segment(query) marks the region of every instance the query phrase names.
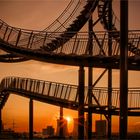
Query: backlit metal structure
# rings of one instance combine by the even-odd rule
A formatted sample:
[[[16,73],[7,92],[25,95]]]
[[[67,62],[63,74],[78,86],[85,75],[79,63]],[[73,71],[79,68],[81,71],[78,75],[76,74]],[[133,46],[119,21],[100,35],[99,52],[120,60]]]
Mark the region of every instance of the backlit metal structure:
[[[108,122],[108,137],[111,137],[111,115],[119,115],[122,117],[126,117],[125,122],[127,119],[127,115],[132,116],[140,116],[140,88],[124,88],[128,95],[128,106],[126,101],[125,104],[127,109],[126,114],[122,112],[126,109],[120,106],[122,90],[118,89],[112,87],[112,69],[120,69],[122,74],[124,73],[123,68],[119,66],[123,64],[123,52],[126,48],[122,49],[121,45],[124,44],[128,46],[127,55],[129,56],[124,55],[127,60],[127,66],[128,70],[140,70],[140,47],[139,43],[140,39],[140,31],[131,31],[125,30],[125,37],[128,36],[128,41],[120,43],[123,37],[121,37],[122,33],[123,22],[121,22],[121,29],[117,28],[117,18],[112,10],[112,0],[71,0],[70,2],[62,14],[48,27],[42,31],[29,30],[13,27],[1,20],[0,21],[0,48],[5,52],[0,55],[0,61],[9,63],[26,61],[30,59],[52,63],[59,64],[76,66],[79,67],[79,81],[78,85],[72,85],[34,79],[15,77],[7,77],[2,80],[0,86],[0,114],[3,107],[7,100],[10,93],[13,93],[30,98],[30,138],[33,138],[33,108],[32,99],[37,100],[62,107],[78,110],[78,114],[79,124],[83,124],[78,126],[78,139],[84,139],[84,112],[88,112],[88,119],[89,123],[88,134],[88,138],[91,139],[92,123],[92,113],[104,114]],[[108,72],[108,87],[104,88],[96,88],[95,86],[102,77],[107,70]],[[105,68],[105,70],[93,84],[92,74],[93,68]],[[85,76],[84,67],[89,67],[89,79],[87,88],[85,85]],[[106,31],[94,31],[94,26],[100,21]],[[80,32],[81,28],[89,21],[89,32]],[[92,15],[97,7],[97,9],[99,18],[94,22],[92,20]],[[128,132],[123,132],[124,134],[120,131],[120,138],[126,138]],[[121,11],[121,13],[127,14],[127,9]],[[124,6],[128,7],[127,2],[121,3]],[[123,129],[127,130],[127,124],[123,125]],[[126,23],[129,22],[125,18]],[[123,83],[127,83],[126,79]],[[124,97],[127,101],[127,96]],[[127,74],[125,78],[127,79]]]

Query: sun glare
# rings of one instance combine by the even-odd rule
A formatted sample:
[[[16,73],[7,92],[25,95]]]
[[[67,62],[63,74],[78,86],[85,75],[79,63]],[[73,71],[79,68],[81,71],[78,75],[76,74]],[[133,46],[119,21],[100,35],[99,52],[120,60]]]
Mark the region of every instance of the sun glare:
[[[68,122],[69,123],[70,123],[72,119],[71,118],[70,116],[67,116],[66,119]]]

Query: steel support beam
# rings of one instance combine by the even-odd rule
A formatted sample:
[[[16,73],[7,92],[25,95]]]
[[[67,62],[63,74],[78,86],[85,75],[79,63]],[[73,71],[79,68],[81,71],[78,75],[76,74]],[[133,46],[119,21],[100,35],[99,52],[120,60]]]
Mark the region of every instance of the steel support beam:
[[[101,79],[107,71],[109,69],[105,69],[97,79],[92,86],[94,88],[96,85]]]
[[[30,98],[29,105],[29,139],[33,139],[33,100],[34,99]]]
[[[91,106],[92,102],[92,87],[93,77],[92,79],[93,75],[93,70],[92,72],[93,68],[92,67],[88,67],[88,139],[92,139],[92,110]],[[89,47],[88,52],[89,50],[89,55],[92,55],[93,51],[92,52],[93,48],[93,38],[92,34],[93,30],[93,23],[92,14],[89,20],[89,25],[88,29],[89,33]]]
[[[119,133],[120,139],[127,139],[127,130],[128,112],[128,0],[121,0],[120,3],[120,20],[121,24],[120,29],[120,113],[119,124],[120,128],[119,129]]]
[[[79,102],[78,109],[78,139],[84,139],[84,93],[85,79],[85,74],[84,67],[82,66],[80,66],[79,73],[78,89],[78,98]]]
[[[111,125],[112,127],[112,117],[111,113],[112,99],[112,69],[110,66],[108,69],[108,136],[109,140],[111,137],[112,129]],[[112,37],[111,33],[112,29],[112,0],[110,0],[109,3],[108,17],[109,21],[108,30],[109,28],[108,41],[108,47],[109,47],[108,51],[108,55],[111,56],[112,56]]]
[[[111,113],[112,99],[112,77],[111,79],[112,75],[112,69],[108,69],[108,138],[110,139],[111,138],[112,130],[112,117]]]
[[[88,139],[92,139],[92,109],[91,105],[92,103],[92,76],[93,72],[92,74],[92,69],[90,66],[88,69]]]
[[[63,128],[63,107],[60,107],[60,127],[59,125],[60,129],[59,134],[60,137],[64,137],[64,135],[63,131],[64,133]]]

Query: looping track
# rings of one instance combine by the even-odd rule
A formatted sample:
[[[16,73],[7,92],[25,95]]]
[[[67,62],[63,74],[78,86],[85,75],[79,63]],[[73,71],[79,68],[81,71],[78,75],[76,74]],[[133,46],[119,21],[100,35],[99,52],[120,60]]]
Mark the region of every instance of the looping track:
[[[106,68],[110,67],[115,69],[119,68],[119,64],[120,48],[119,41],[120,39],[119,32],[116,27],[116,18],[113,13],[112,31],[110,31],[108,27],[108,0],[71,0],[69,4],[61,15],[48,27],[44,31],[27,30],[19,28],[13,27],[4,22],[5,21],[0,20],[0,48],[8,53],[0,55],[0,61],[3,62],[8,62],[8,63],[25,61],[31,59],[52,63],[68,65],[80,66]],[[0,103],[1,109],[6,101],[8,97],[10,92],[14,92],[22,96],[33,97],[34,99],[49,103],[71,108],[72,109],[77,109],[78,86],[69,85],[58,83],[48,82],[30,79],[14,77],[10,77],[2,80],[1,85]],[[128,68],[134,70],[140,70],[140,51],[139,47],[140,35],[140,31],[129,31],[129,39],[128,64]],[[99,18],[104,27],[107,31],[99,32],[91,32],[94,38],[92,41],[93,45],[92,49],[92,53],[89,52],[89,45],[90,43],[88,33],[84,32],[79,32],[80,30],[85,24],[94,11],[98,6],[98,12]],[[93,87],[93,102],[92,106],[96,113],[101,113],[100,110],[106,114],[107,106],[108,90],[103,88],[95,89]],[[135,110],[139,110],[140,106],[139,102],[136,100],[139,100],[139,89],[130,89],[129,96],[135,99],[136,97],[135,103],[130,103],[129,110],[129,115],[135,115],[135,113],[140,114]],[[119,91],[117,89],[113,89],[113,95],[112,114],[118,114],[119,107],[118,106]],[[108,37],[111,33],[112,43],[112,54],[110,57],[108,54]],[[85,96],[86,98],[87,92],[87,88],[86,86]],[[87,103],[85,98],[85,112]],[[57,103],[55,102],[57,99]]]

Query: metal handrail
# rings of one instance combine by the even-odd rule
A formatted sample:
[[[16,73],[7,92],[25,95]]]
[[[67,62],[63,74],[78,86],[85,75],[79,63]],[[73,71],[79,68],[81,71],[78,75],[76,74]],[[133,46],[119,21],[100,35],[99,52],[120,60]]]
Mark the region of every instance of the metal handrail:
[[[54,32],[48,32],[46,35],[46,32],[42,32],[42,34],[39,34],[39,31],[32,31],[31,33],[25,30],[19,30],[17,35],[15,37],[15,41],[13,42],[11,42],[9,38],[8,42],[9,44],[22,48],[22,47],[25,48],[31,49],[36,51],[36,49],[40,49],[41,48],[37,48],[43,44],[44,44],[44,40],[48,40],[47,41],[55,39],[56,37],[62,34],[62,32],[58,32],[52,33]],[[60,38],[62,39],[61,42],[65,41],[68,37],[69,41],[63,45],[59,46],[61,47],[53,52],[57,53],[71,54],[73,53],[73,47],[77,47],[74,50],[78,50],[73,54],[77,55],[89,55],[87,54],[86,54],[88,45],[88,33],[84,32],[77,33],[75,32],[70,32],[66,34],[66,36]],[[92,32],[97,35],[98,41],[98,42],[93,38],[94,47],[93,48],[93,56],[98,55],[100,55],[100,50],[103,50],[101,51],[106,53],[103,53],[107,56],[108,45],[108,32],[103,31],[105,32],[95,31],[97,32]],[[128,36],[129,40],[133,40],[134,45],[135,47],[137,43],[137,48],[139,48],[140,47],[139,43],[140,39],[140,31],[138,30],[131,30],[133,31],[129,31]],[[112,39],[112,45],[113,43],[112,50],[112,56],[118,56],[120,51],[119,42],[115,40],[117,39]],[[37,38],[42,38],[42,41],[39,46],[39,44],[33,44],[34,40],[34,36],[36,33]],[[22,34],[28,36],[28,40],[26,42],[22,42],[18,40],[22,40]],[[70,34],[76,34],[73,38],[69,39],[69,33]],[[133,56],[135,54],[130,53],[129,56]],[[115,32],[116,31],[109,32],[109,33],[114,34]],[[7,34],[7,38],[5,37],[6,41],[9,37]],[[1,39],[3,36],[0,35]],[[10,28],[8,32],[10,33]],[[11,30],[14,30],[12,27]],[[48,34],[52,34],[51,36]],[[16,40],[16,44],[15,42]],[[5,29],[6,31],[6,28]],[[132,45],[132,42],[131,43]],[[67,47],[68,46],[70,47]],[[62,51],[63,50],[65,51]]]
[[[49,100],[50,96],[52,100],[59,99],[62,103],[63,101],[67,102],[71,102],[73,104],[77,104],[78,102],[78,86],[76,85],[67,84],[40,80],[27,78],[17,77],[6,77],[1,81],[0,88],[0,96],[3,101],[4,93],[8,90],[16,92],[22,92],[23,96],[25,95],[23,94],[28,94],[29,97],[33,95],[38,97],[40,96],[46,99],[46,103],[47,101],[47,97]],[[92,92],[94,96],[92,99],[92,106],[99,106],[97,107],[107,106],[108,96],[108,91],[109,89],[105,87],[92,87]],[[140,88],[136,87],[132,88],[129,88],[128,91],[128,107],[130,111],[131,107],[133,110],[140,109],[140,101],[139,103],[140,97]],[[112,107],[118,109],[119,107],[119,97],[120,93],[119,92],[119,88],[112,88]],[[86,99],[87,99],[88,93],[88,88],[89,87],[85,86],[85,106],[88,103]]]
[[[59,17],[49,26],[45,29],[43,30],[45,31],[49,30],[54,24],[55,26],[55,23],[56,21],[61,19],[69,10],[67,10],[71,8],[69,7],[73,7],[74,2],[78,2],[77,1],[71,0],[65,9]],[[3,25],[9,27],[6,29],[10,28],[14,29],[15,32],[16,30],[16,32],[22,29],[18,28],[17,28],[9,26],[9,25],[0,19],[0,21],[1,27],[0,28],[3,26]],[[11,34],[12,34],[13,31],[12,30],[11,30],[8,36],[7,41],[7,43],[9,39]],[[21,61],[28,60],[26,58],[22,58],[21,60],[20,57],[18,61],[20,62]],[[7,55],[6,56],[8,59],[8,56],[9,56],[9,60],[10,58],[11,60],[10,55],[5,54]],[[28,32],[33,32],[30,30],[28,30]],[[14,58],[13,61],[9,61],[12,62],[14,62]],[[7,59],[5,59],[5,63],[6,61]],[[5,39],[5,34],[4,37]],[[7,62],[9,62],[8,60]]]
[[[59,24],[60,26],[64,25],[67,21],[69,24],[69,20],[74,18],[73,17],[73,16],[71,15],[76,15],[75,17],[76,18],[80,13],[80,9],[79,12],[78,11],[77,16],[75,13],[77,12],[75,11],[80,4],[81,4],[81,0],[75,1],[76,0],[71,0],[67,7],[66,8],[63,12],[52,24],[42,31],[32,30],[26,29],[22,29],[15,27],[10,26],[3,21],[1,20],[2,21],[1,24],[3,24],[3,29],[7,28],[8,29],[11,31],[12,28],[13,30],[13,34],[17,34],[20,30],[22,34],[22,35],[26,36],[24,38],[22,37],[21,41],[22,41],[26,42],[28,39],[29,34],[33,32],[34,36],[35,38],[36,36],[36,40],[39,40],[41,36],[45,36],[43,35],[47,33],[45,32],[54,33],[59,31],[60,32],[60,30],[54,29],[56,30],[49,29],[54,27],[52,26],[56,26],[56,23],[58,23],[58,21],[60,22],[61,20],[60,19],[65,16],[65,15],[68,11],[70,8],[70,10],[74,9],[72,10],[74,11],[70,11],[69,17],[67,14],[68,17],[62,22],[64,23]],[[83,5],[79,8],[81,9],[83,6]],[[60,28],[59,25],[57,28],[59,29]],[[64,30],[61,31],[62,32],[64,32]],[[5,38],[5,34],[4,37],[2,38]],[[49,36],[51,35],[50,33]],[[71,8],[72,6],[72,9]]]

